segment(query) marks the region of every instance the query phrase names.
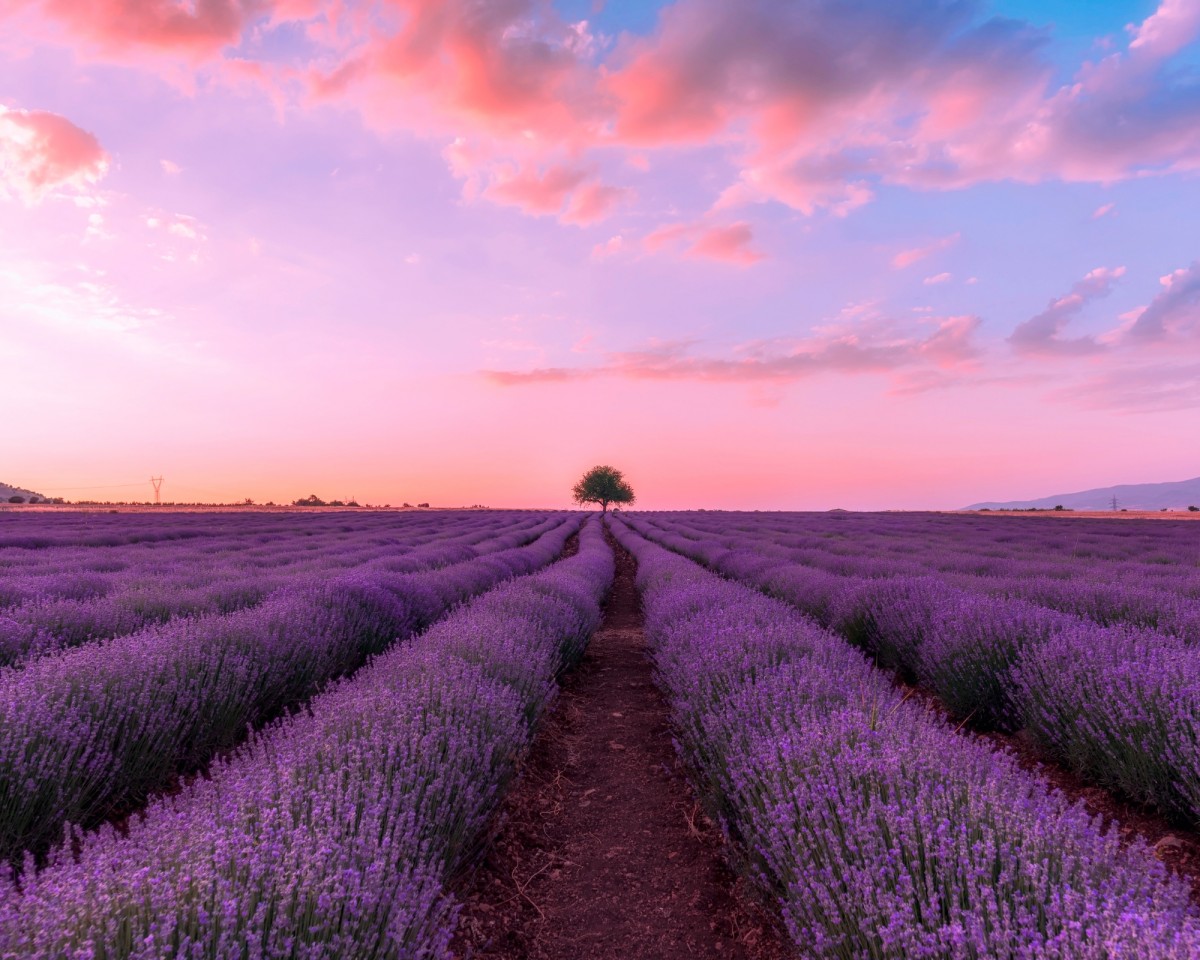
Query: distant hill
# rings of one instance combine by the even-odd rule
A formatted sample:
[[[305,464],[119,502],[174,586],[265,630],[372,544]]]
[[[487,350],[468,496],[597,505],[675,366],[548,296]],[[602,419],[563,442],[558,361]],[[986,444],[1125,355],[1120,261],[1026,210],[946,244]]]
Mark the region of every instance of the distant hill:
[[[23,488],[15,487],[8,485],[4,483],[0,483],[0,503],[9,501],[12,496],[20,496],[25,498],[27,503],[31,497],[35,497],[41,500],[47,499],[43,495]]]
[[[1060,494],[1033,500],[977,503],[963,509],[969,510],[990,509],[1007,509],[1052,508],[1057,505],[1076,510],[1112,510],[1112,497],[1117,497],[1118,507],[1133,510],[1185,509],[1189,505],[1200,505],[1200,478],[1174,482],[1118,485],[1072,493]]]

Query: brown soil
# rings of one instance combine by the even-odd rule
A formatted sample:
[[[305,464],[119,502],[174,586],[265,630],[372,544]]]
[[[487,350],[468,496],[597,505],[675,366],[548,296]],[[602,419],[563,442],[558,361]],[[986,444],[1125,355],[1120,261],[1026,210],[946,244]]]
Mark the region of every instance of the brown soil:
[[[519,779],[505,801],[485,859],[468,881],[453,950],[455,957],[500,960],[669,960],[687,957],[775,960],[795,955],[775,921],[753,901],[747,883],[736,878],[722,861],[722,835],[702,814],[672,745],[668,707],[654,686],[634,577],[635,561],[609,539],[617,555],[617,578],[603,621],[578,668],[565,679],[556,708],[546,717]]]
[[[1053,788],[1059,790],[1072,802],[1082,801],[1090,814],[1100,819],[1104,830],[1117,829],[1124,842],[1142,841],[1150,847],[1153,855],[1189,885],[1193,902],[1200,907],[1200,833],[1185,825],[1181,825],[1144,804],[1134,803],[1095,785],[1060,764],[1055,757],[1031,737],[1021,732],[1009,734],[994,731],[984,732],[964,729],[963,733],[995,748],[1008,749],[1022,767],[1037,774]],[[896,680],[898,687],[949,722],[958,725],[933,691]]]

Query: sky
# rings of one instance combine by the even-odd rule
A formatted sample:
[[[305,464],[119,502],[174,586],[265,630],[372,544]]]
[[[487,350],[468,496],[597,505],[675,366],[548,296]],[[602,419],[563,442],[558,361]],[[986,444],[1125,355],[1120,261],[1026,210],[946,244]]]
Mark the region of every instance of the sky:
[[[1200,0],[837,0],[91,0],[1,0],[0,42],[0,481],[71,499],[149,499],[152,474],[168,500],[289,500],[312,493],[373,503],[563,507],[583,470],[602,462],[623,469],[644,508],[807,509],[940,508],[1200,474]]]

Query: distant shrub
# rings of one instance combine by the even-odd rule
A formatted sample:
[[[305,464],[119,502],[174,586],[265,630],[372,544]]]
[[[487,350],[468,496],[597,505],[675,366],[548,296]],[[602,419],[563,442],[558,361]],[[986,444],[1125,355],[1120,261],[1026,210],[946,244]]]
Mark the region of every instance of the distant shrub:
[[[328,504],[322,500],[314,493],[309,495],[309,497],[293,501],[293,505],[300,506],[327,506]]]
[[[1200,507],[1193,505],[1189,505],[1187,509],[1191,512],[1200,512]]]
[[[419,508],[429,508],[430,504],[427,502],[423,502],[425,503],[418,503],[417,506]]]
[[[1064,511],[1065,509],[1064,505],[1058,504],[1060,505],[1055,505],[1054,510],[1057,511]]]
[[[15,504],[20,504],[25,502],[25,497],[18,495],[10,496],[8,502]]]

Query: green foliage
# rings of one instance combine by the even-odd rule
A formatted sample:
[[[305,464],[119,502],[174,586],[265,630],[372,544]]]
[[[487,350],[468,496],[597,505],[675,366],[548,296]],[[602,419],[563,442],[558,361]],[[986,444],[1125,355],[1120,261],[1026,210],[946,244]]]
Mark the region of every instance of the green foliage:
[[[630,504],[635,502],[635,495],[632,488],[619,470],[607,465],[600,465],[589,470],[573,488],[573,499],[577,504],[596,503],[602,506],[602,512],[606,512],[609,504]]]

